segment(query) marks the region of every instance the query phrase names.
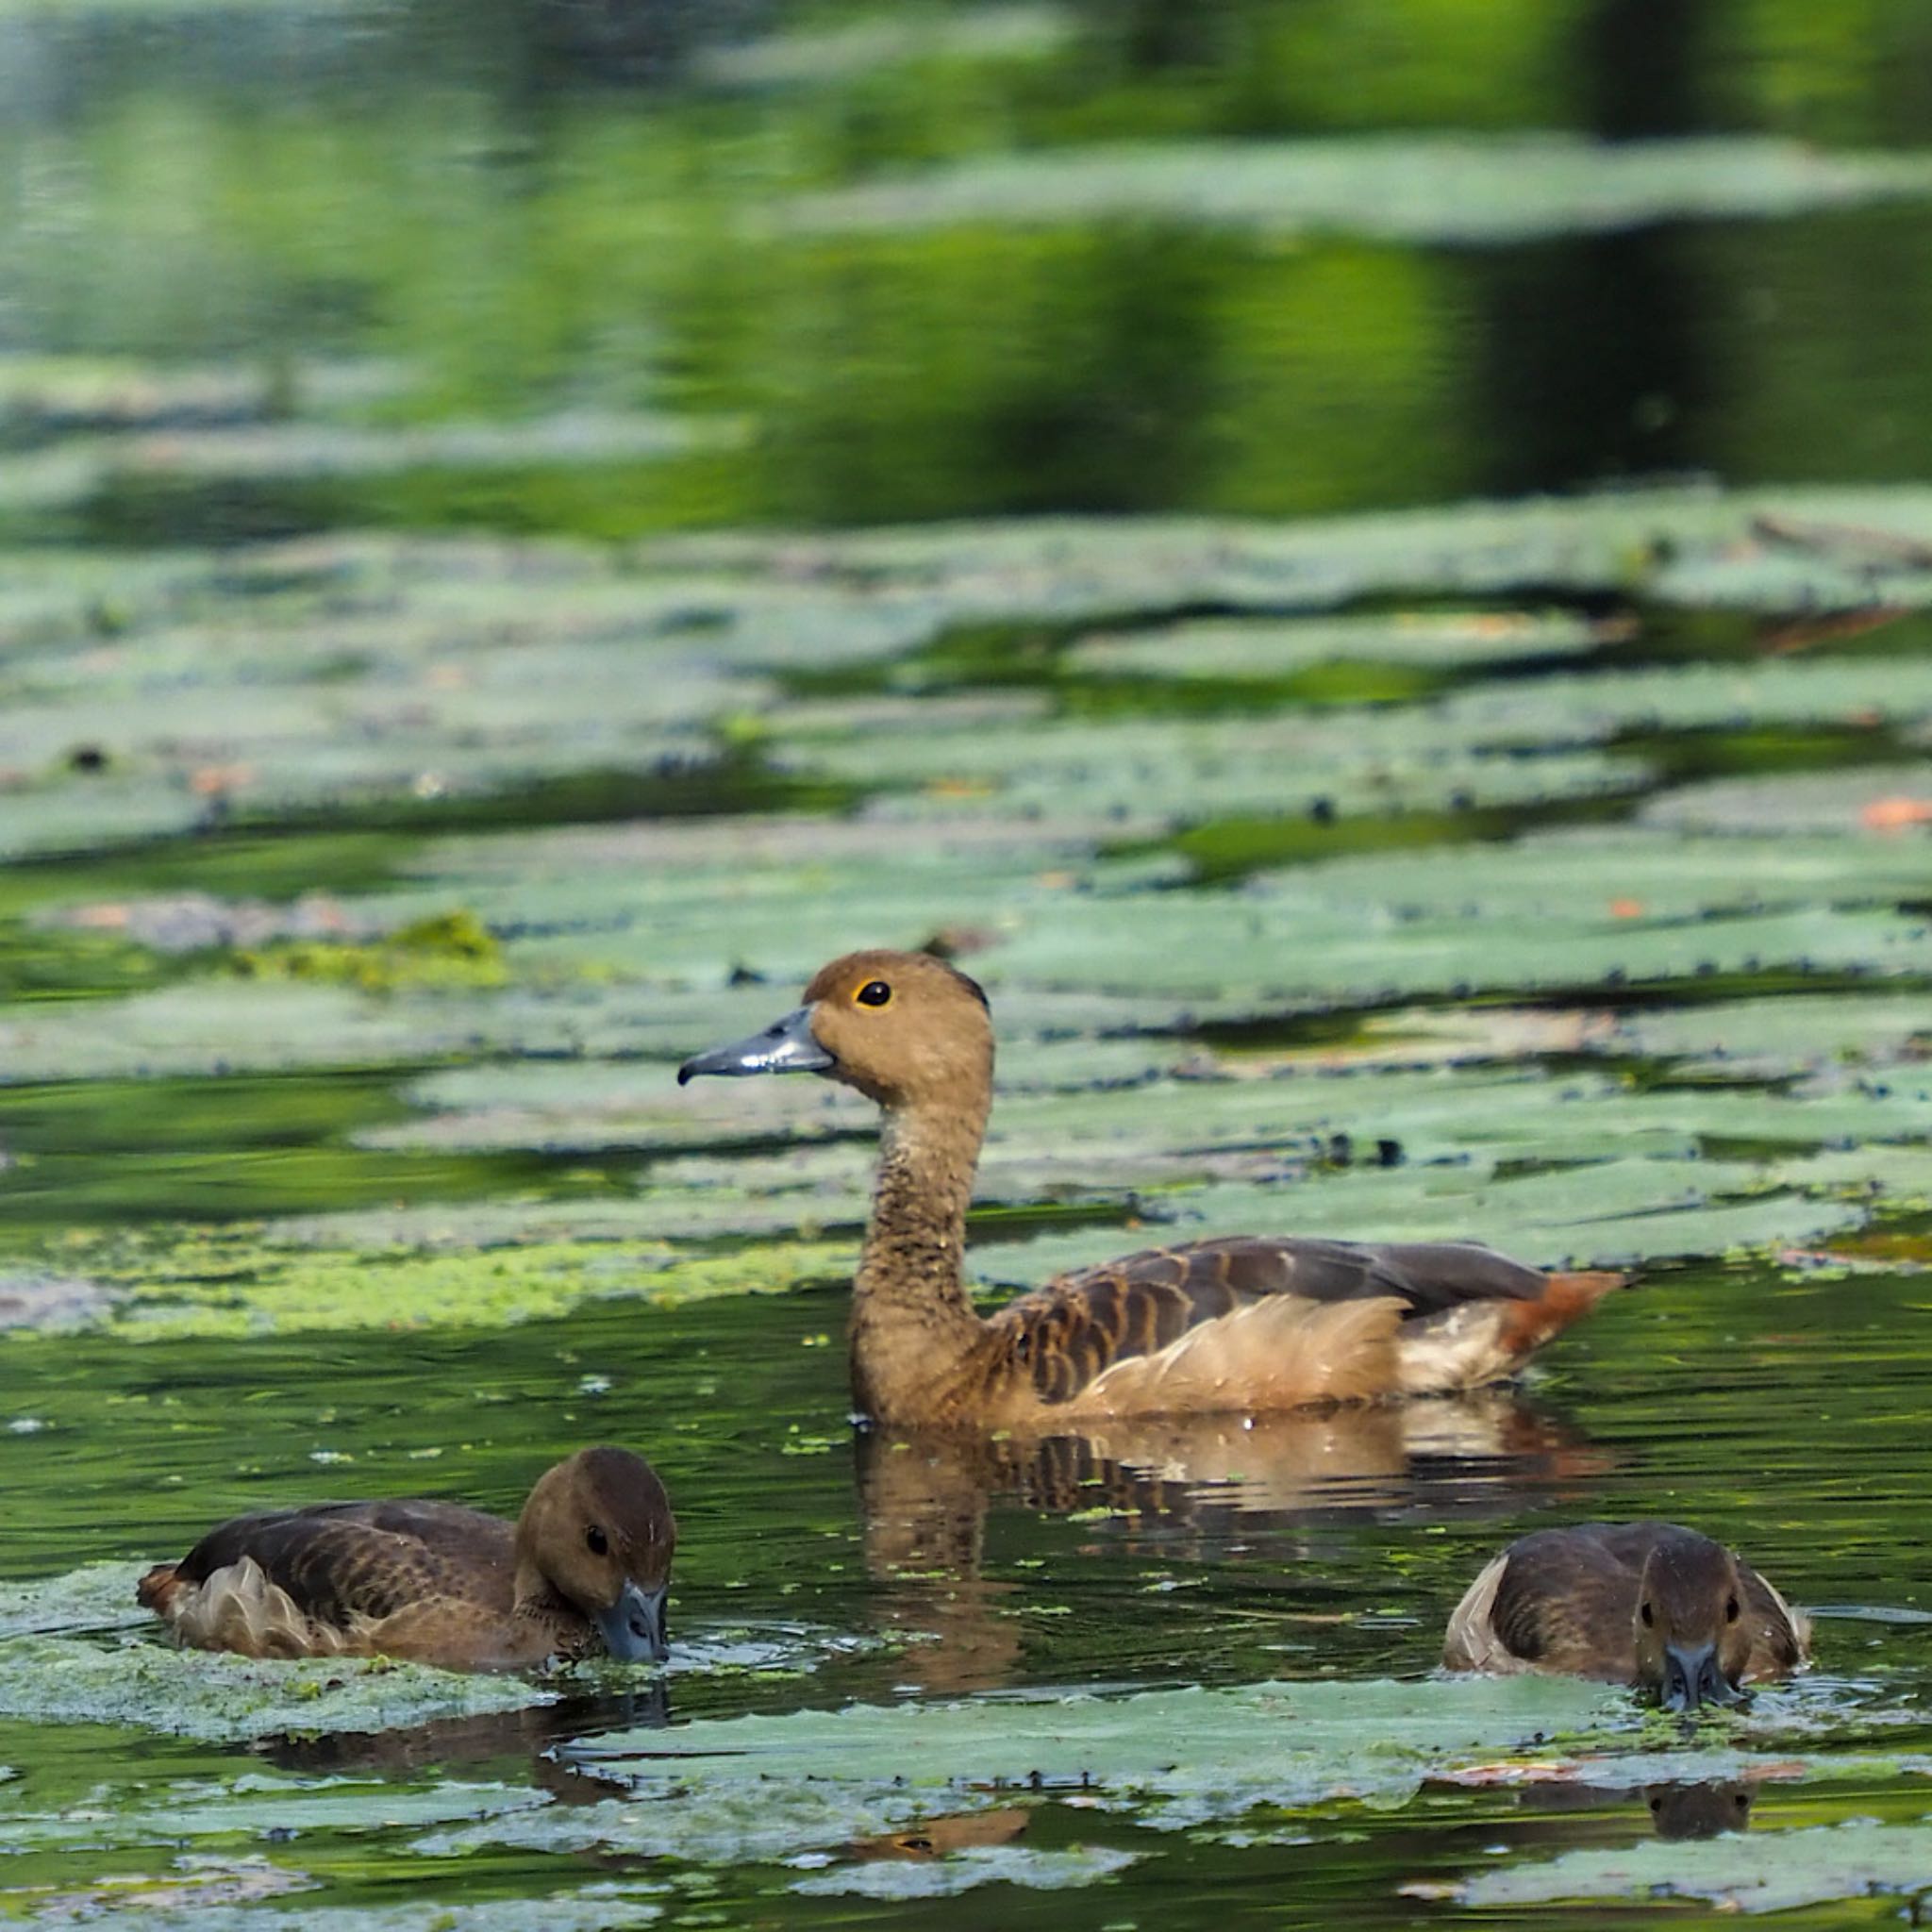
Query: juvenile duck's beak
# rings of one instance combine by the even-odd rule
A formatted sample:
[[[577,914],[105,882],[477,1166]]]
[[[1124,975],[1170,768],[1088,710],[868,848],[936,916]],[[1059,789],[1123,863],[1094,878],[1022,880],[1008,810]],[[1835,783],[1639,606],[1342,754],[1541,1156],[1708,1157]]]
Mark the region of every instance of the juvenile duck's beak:
[[[644,1591],[633,1581],[627,1580],[617,1601],[596,1619],[606,1648],[614,1658],[623,1661],[664,1661],[668,1656],[666,1626],[666,1588]]]
[[[1675,1712],[1693,1712],[1701,1704],[1728,1705],[1743,1701],[1743,1694],[1727,1682],[1718,1663],[1715,1643],[1693,1646],[1667,1644],[1664,1651],[1663,1688],[1663,1708]]]
[[[687,1060],[677,1071],[680,1086],[696,1076],[709,1074],[735,1076],[792,1071],[824,1072],[834,1066],[834,1058],[818,1041],[810,1029],[811,1007],[802,1006],[758,1032],[738,1041],[704,1052]]]

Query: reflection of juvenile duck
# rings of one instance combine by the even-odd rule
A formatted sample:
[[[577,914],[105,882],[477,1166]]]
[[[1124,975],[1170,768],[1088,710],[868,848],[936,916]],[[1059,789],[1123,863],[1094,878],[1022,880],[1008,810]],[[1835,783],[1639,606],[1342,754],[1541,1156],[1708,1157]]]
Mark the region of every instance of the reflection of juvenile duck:
[[[1600,1273],[1543,1274],[1474,1244],[1367,1244],[1312,1239],[1220,1239],[1147,1252],[1062,1277],[984,1320],[971,1307],[962,1281],[965,1215],[991,1104],[993,1041],[985,995],[976,983],[929,956],[876,951],[852,954],[819,972],[801,1007],[761,1033],[687,1060],[678,1077],[809,1070],[845,1082],[875,1101],[885,1112],[875,1196],[853,1296],[852,1363],[856,1397],[875,1420],[895,1424],[1018,1425],[1135,1415],[1269,1410],[1474,1387],[1509,1374],[1532,1349],[1586,1311],[1621,1277]]]
[[[1644,1795],[1657,1835],[1674,1840],[1702,1840],[1747,1830],[1754,1796],[1751,1787],[1740,1781],[1722,1780],[1697,1783],[1667,1783],[1647,1787]]]
[[[662,1659],[667,1654],[664,1607],[676,1528],[663,1485],[645,1461],[625,1449],[594,1446],[576,1453],[540,1478],[516,1523],[450,1503],[411,1500],[325,1505],[238,1517],[214,1528],[178,1563],[158,1565],[141,1579],[138,1595],[189,1645],[263,1657],[381,1654],[462,1669],[510,1668],[608,1652],[622,1660]]]
[[[1515,1542],[1482,1571],[1449,1618],[1443,1659],[1451,1669],[1498,1673],[1554,1672],[1630,1683],[1660,1695],[1667,1709],[1690,1710],[1703,1702],[1734,1703],[1741,1680],[1788,1674],[1808,1655],[1809,1625],[1761,1575],[1721,1544],[1678,1525],[1651,1521],[1626,1524],[1591,1524],[1537,1532]]]

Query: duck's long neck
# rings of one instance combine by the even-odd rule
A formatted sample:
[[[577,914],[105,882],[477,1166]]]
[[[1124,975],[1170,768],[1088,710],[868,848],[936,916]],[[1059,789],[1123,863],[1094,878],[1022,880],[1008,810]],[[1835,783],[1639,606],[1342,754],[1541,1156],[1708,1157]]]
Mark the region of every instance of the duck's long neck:
[[[965,1217],[987,1119],[988,1096],[980,1093],[965,1104],[956,1095],[944,1105],[885,1110],[873,1209],[855,1282],[852,1322],[852,1370],[855,1395],[861,1409],[880,1422],[933,1421],[932,1397],[959,1372],[985,1327],[964,1292]]]

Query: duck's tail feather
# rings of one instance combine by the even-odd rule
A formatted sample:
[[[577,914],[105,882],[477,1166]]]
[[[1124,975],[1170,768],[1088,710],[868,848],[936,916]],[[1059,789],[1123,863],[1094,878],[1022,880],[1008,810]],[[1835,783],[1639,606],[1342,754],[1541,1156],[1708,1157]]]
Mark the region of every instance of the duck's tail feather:
[[[174,1563],[162,1563],[150,1568],[138,1581],[136,1594],[138,1605],[166,1618],[170,1612],[170,1607],[179,1587],[177,1576],[178,1566]]]
[[[1629,1277],[1611,1271],[1556,1272],[1546,1276],[1542,1292],[1535,1297],[1464,1301],[1443,1314],[1411,1322],[1404,1329],[1400,1342],[1400,1389],[1407,1394],[1442,1393],[1479,1386],[1512,1374],[1536,1348],[1590,1311],[1603,1296],[1624,1284]]]

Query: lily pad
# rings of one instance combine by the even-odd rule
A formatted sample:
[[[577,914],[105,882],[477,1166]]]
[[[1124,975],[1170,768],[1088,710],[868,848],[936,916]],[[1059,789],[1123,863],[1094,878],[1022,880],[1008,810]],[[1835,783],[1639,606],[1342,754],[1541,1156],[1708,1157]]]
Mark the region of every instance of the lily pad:
[[[1357,713],[1344,732],[1328,720],[1290,712],[1256,719],[1065,720],[993,732],[936,728],[908,704],[867,731],[813,741],[804,733],[787,736],[774,755],[793,769],[896,789],[874,806],[882,817],[944,818],[964,799],[974,811],[1051,820],[1068,814],[1100,820],[1123,838],[1227,816],[1383,813],[1485,807],[1636,790],[1649,774],[1641,761],[1589,752],[1521,758],[1471,752],[1409,712]]]
[[[944,1859],[920,1863],[880,1862],[837,1866],[792,1882],[791,1890],[810,1895],[853,1895],[882,1900],[906,1900],[954,1896],[990,1883],[1014,1884],[1027,1890],[1058,1890],[1093,1884],[1113,1876],[1135,1863],[1139,1855],[1108,1846],[1050,1851],[1012,1845],[969,1847]]]
[[[1086,638],[1069,651],[1064,661],[1075,670],[1170,679],[1279,679],[1308,667],[1353,661],[1412,664],[1449,669],[1587,653],[1613,635],[1613,627],[1562,613],[1508,611],[1427,611],[1292,621],[1194,622],[1147,631]]]
[[[1932,195],[1932,159],[1909,154],[1825,155],[1796,143],[1755,137],[1603,142],[1554,134],[1495,137],[1374,138],[1289,142],[1205,142],[1091,149],[1063,148],[977,158],[915,175],[802,196],[787,210],[792,226],[810,232],[903,231],[968,222],[1010,225],[1148,220],[1228,226],[1276,234],[1336,233],[1463,246],[1522,242],[1548,235],[1626,229],[1666,220],[1763,218],[1824,208]]]
[[[1519,1864],[1476,1875],[1457,1890],[1458,1903],[1487,1908],[1558,1902],[1628,1902],[1667,1898],[1705,1900],[1727,1911],[1772,1912],[1840,1899],[1867,1899],[1874,1893],[1921,1892],[1932,1884],[1932,1828],[1854,1819],[1841,1824],[1692,1842],[1647,1840],[1621,1849],[1579,1849],[1544,1862]]]
[[[429,1834],[411,1842],[409,1850],[432,1858],[462,1857],[490,1848],[554,1855],[606,1851],[727,1866],[784,1859],[904,1829],[936,1811],[970,1812],[996,1802],[992,1793],[897,1790],[885,1779],[854,1784],[800,1777],[781,1779],[708,1780],[679,1791],[674,1804],[655,1790],[633,1798],[553,1806]]]
[[[886,13],[831,27],[770,34],[733,44],[699,48],[692,64],[700,79],[736,89],[798,87],[848,82],[856,75],[932,60],[1031,60],[1058,52],[1074,39],[1077,25],[1070,13],[1055,6],[1003,3],[975,8],[962,14],[921,13],[902,18]]]
[[[1760,729],[1781,724],[1912,724],[1932,715],[1932,664],[1918,657],[1840,655],[1568,674],[1473,686],[1439,701],[1430,714],[1447,741],[1480,747],[1588,745],[1633,733]],[[1877,783],[1911,781],[1908,774],[1857,773],[1839,775],[1855,787],[1869,775]],[[1924,766],[1915,775],[1924,785]]]
[[[1391,1799],[1412,1794],[1422,1779],[1478,1753],[1547,1748],[1547,1740],[1632,1721],[1627,1697],[1567,1678],[1522,1678],[1259,1685],[1241,1689],[1158,1690],[1111,1697],[1070,1693],[702,1721],[667,1731],[618,1735],[571,1748],[570,1759],[603,1781],[624,1782],[641,1798],[676,1787],[742,1802],[753,1791],[786,1792],[807,1784],[837,1791],[928,1793],[935,1808],[955,1808],[961,1790],[1094,1789],[1134,1805],[1145,1824],[1174,1830],[1237,1818],[1258,1804],[1299,1805],[1324,1798]]]
[[[1820,834],[1856,835],[1849,844],[1840,837],[1840,848],[1853,867],[1866,852],[1878,856],[1890,849],[1896,863],[1908,865],[1914,857],[1924,858],[1927,824],[1932,824],[1932,764],[1785,774],[1775,778],[1734,778],[1680,788],[1647,803],[1641,815],[1648,824],[1680,830],[1744,836],[1782,833],[1800,841]],[[1897,813],[1894,801],[1915,801],[1924,807],[1924,817]]]

